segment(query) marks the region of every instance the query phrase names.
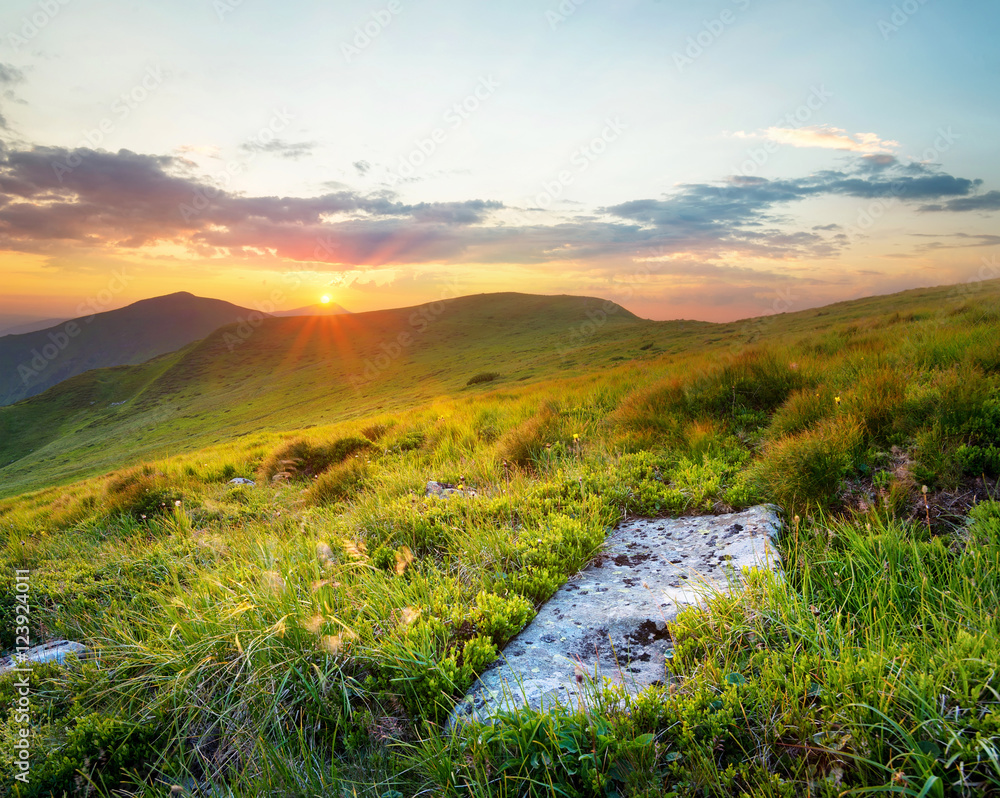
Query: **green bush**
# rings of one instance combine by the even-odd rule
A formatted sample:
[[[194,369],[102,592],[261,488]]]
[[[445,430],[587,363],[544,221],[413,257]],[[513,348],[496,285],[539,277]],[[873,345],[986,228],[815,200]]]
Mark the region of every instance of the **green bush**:
[[[501,645],[518,633],[534,616],[535,612],[530,602],[520,595],[514,594],[507,597],[502,597],[494,593],[483,591],[476,596],[476,610],[474,616],[476,628],[495,643]]]
[[[80,788],[85,782],[81,773],[91,780],[98,790],[107,791],[115,790],[124,785],[126,777],[131,782],[137,777],[142,778],[151,772],[162,749],[159,743],[163,733],[156,724],[127,721],[95,712],[76,719],[64,743],[48,753],[44,760],[32,768],[28,789],[18,792],[19,797],[89,794],[89,790]]]

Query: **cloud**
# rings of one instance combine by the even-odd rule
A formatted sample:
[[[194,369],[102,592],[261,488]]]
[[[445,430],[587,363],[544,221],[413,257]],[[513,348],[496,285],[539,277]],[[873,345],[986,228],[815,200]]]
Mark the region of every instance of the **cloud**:
[[[927,165],[883,161],[876,170],[862,157],[843,169],[784,179],[734,176],[720,182],[685,184],[660,197],[634,199],[588,213],[562,213],[556,224],[544,215],[519,212],[495,200],[475,198],[463,201],[404,203],[391,190],[363,193],[338,184],[313,197],[246,196],[230,193],[195,176],[190,163],[181,157],[49,147],[11,149],[0,144],[0,247],[32,252],[122,250],[167,243],[187,248],[192,257],[275,258],[370,269],[422,263],[505,264],[574,263],[576,269],[599,262],[621,263],[623,259],[685,259],[717,263],[738,258],[786,260],[835,257],[849,243],[836,223],[796,230],[788,217],[789,205],[821,196],[894,197],[903,202],[951,201],[971,197],[982,181],[951,176]]]
[[[311,154],[317,145],[317,142],[288,142],[281,139],[273,139],[264,143],[252,142],[245,143],[240,146],[241,150],[249,152],[262,152],[276,155],[282,158],[296,160]]]
[[[0,84],[15,84],[21,82],[25,79],[25,73],[20,69],[8,64],[0,63]]]
[[[959,239],[959,243],[951,243],[939,240],[932,241],[917,247],[917,251],[922,251],[944,249],[971,248],[986,246],[1000,246],[1000,235],[994,234],[971,234],[965,233],[943,234],[933,234],[913,233],[914,237],[941,239]]]
[[[361,176],[365,176],[370,170],[372,166],[371,163],[365,160],[354,161],[353,166]]]
[[[1000,210],[1000,191],[992,190],[980,195],[957,198],[942,204],[933,204],[921,206],[920,211],[949,211],[956,212],[979,211],[993,211]]]
[[[888,153],[899,146],[898,142],[890,140],[883,140],[873,133],[861,133],[849,134],[843,129],[825,125],[817,125],[795,128],[770,127],[755,133],[747,133],[740,131],[734,134],[737,138],[751,138],[764,139],[801,148],[820,148],[851,151],[861,153]]]

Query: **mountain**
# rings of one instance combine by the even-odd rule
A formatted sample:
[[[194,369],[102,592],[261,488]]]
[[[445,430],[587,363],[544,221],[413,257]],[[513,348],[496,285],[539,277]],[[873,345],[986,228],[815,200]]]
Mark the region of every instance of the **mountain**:
[[[14,323],[0,329],[0,337],[11,335],[16,335],[33,332],[46,329],[60,324],[66,321],[64,318],[32,319],[29,317],[22,317],[26,320],[20,320],[15,317],[8,317],[8,321],[13,321]]]
[[[187,346],[141,365],[98,369],[70,378],[40,395],[0,409],[0,494],[16,493],[46,483],[63,482],[167,451],[185,451],[260,430],[283,430],[412,406],[451,392],[568,375],[629,358],[652,357],[715,326],[704,322],[648,322],[610,302],[593,298],[505,293],[463,297],[407,308],[321,317],[262,318],[255,324],[230,324]],[[497,375],[467,387],[468,380],[484,373]]]
[[[273,311],[271,315],[279,317],[302,316],[322,316],[348,314],[352,312],[338,304],[333,302],[319,303],[289,310],[279,311]]]
[[[157,356],[174,351],[204,337],[221,326],[248,319],[258,320],[262,314],[224,301],[197,297],[185,291],[140,301],[123,308],[74,319],[37,331],[0,337],[0,405],[7,405],[36,395],[61,382],[91,369],[143,363]]]
[[[484,390],[513,398],[519,385],[548,381],[557,395],[559,379],[621,369],[658,369],[665,361],[699,364],[712,357],[730,357],[759,342],[778,344],[816,336],[817,345],[832,352],[847,346],[847,333],[915,319],[942,318],[964,311],[967,298],[1000,304],[1000,279],[976,284],[921,289],[727,323],[643,320],[612,302],[594,298],[503,293],[460,297],[408,308],[316,317],[259,318],[221,327],[203,339],[139,365],[97,369],[71,378],[39,395],[0,409],[0,497],[44,486],[62,484],[133,463],[234,441],[241,436],[293,430],[424,407],[435,420],[453,404]]]

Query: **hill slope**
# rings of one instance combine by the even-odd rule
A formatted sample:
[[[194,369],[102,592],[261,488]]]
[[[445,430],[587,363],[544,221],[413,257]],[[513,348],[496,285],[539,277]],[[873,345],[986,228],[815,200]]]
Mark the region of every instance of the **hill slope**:
[[[62,482],[163,452],[185,450],[253,431],[289,429],[418,404],[441,394],[460,389],[477,373],[502,371],[495,379],[514,381],[574,372],[581,361],[592,365],[639,354],[641,334],[655,331],[660,344],[714,326],[699,322],[645,322],[617,305],[591,298],[537,296],[509,293],[466,297],[410,308],[323,317],[265,318],[256,324],[227,325],[181,350],[140,365],[94,370],[74,377],[35,397],[0,410],[0,494],[7,495],[53,482]]]
[[[200,339],[219,327],[255,312],[221,300],[196,297],[186,291],[169,295],[140,301],[123,308],[74,319],[43,330],[0,338],[0,405],[7,405],[38,394],[69,378],[95,368],[139,364]]]

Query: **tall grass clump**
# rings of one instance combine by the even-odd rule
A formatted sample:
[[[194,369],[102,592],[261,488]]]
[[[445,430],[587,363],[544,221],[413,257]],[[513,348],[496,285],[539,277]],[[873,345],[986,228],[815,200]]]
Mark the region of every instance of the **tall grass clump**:
[[[781,405],[792,392],[803,387],[806,380],[799,368],[778,353],[769,349],[756,348],[740,352],[728,362],[712,367],[693,377],[686,387],[687,403],[692,414],[737,420],[748,417],[765,418],[761,414],[771,413]]]
[[[372,442],[368,437],[348,436],[325,443],[299,438],[290,441],[274,450],[263,462],[260,469],[262,476],[265,480],[272,480],[278,477],[289,478],[307,478],[319,474],[357,452],[371,447]]]
[[[105,506],[110,515],[126,515],[139,519],[172,513],[175,501],[180,500],[180,494],[169,482],[162,473],[147,464],[120,472],[112,476],[106,483]]]
[[[767,443],[760,459],[754,466],[753,473],[765,492],[789,511],[803,511],[809,508],[829,508],[836,502],[841,482],[851,471],[863,440],[863,427],[853,416],[841,415],[822,421],[811,429]]]

